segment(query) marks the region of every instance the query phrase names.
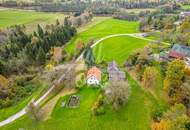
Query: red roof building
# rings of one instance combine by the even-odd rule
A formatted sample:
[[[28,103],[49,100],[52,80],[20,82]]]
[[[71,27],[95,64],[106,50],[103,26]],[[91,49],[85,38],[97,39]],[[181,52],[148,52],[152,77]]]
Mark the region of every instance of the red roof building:
[[[172,50],[169,52],[169,57],[180,59],[183,59],[185,56],[182,54]]]
[[[87,73],[87,83],[90,84],[99,84],[99,83],[101,80],[101,70],[96,67],[92,67]]]

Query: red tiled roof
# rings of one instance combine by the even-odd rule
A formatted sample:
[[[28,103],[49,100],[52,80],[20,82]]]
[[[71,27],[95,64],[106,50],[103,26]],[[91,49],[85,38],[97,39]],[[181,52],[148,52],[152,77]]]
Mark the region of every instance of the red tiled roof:
[[[91,77],[92,76],[96,77],[98,80],[101,80],[101,70],[96,67],[92,67],[87,73],[87,79]]]
[[[175,51],[170,51],[169,54],[169,56],[174,58],[183,59],[185,56],[182,54]]]

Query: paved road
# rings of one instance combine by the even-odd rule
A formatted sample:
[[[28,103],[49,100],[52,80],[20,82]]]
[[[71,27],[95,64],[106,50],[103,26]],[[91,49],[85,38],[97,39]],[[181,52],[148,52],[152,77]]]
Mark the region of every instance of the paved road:
[[[152,42],[158,42],[158,41],[145,38],[140,36],[141,35],[138,35],[142,33],[138,33],[134,34],[117,34],[106,36],[102,38],[97,41],[91,46],[92,48],[96,46],[98,44],[105,40],[113,37],[124,36],[129,36],[144,40]],[[19,112],[10,117],[5,120],[0,122],[0,127],[1,127],[8,124],[13,122],[14,121],[27,113],[27,106],[24,108]],[[49,90],[42,96],[36,101],[35,100],[34,104],[37,105],[42,101],[51,93],[55,86],[54,84],[53,86],[51,86]],[[65,75],[64,73],[57,81],[56,83],[59,83],[57,84],[62,83],[60,82],[64,79]],[[82,52],[81,55],[77,58],[75,62],[79,61],[82,58],[83,54]],[[55,68],[57,69],[63,68],[66,66],[64,65],[60,65]],[[72,63],[68,68],[68,71],[66,72],[69,72],[73,66],[72,67]],[[161,42],[163,44],[170,45],[169,43]]]

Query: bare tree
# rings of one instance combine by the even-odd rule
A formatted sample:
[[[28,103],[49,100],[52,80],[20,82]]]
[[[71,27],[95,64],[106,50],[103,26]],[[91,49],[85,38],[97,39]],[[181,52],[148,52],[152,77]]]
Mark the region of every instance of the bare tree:
[[[33,119],[36,121],[38,121],[42,119],[42,112],[40,112],[40,108],[37,104],[36,106],[33,102],[31,102],[28,107],[28,111],[32,118]]]
[[[115,110],[117,110],[122,106],[126,104],[129,98],[130,92],[131,94],[130,88],[128,84],[128,82],[124,81],[113,81],[115,82],[111,82],[106,86],[105,91],[105,95],[108,102],[108,103],[112,105]]]

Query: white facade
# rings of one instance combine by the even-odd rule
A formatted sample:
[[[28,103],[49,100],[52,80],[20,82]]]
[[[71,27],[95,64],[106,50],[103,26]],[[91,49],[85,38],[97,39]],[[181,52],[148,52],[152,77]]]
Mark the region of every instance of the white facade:
[[[100,83],[100,81],[94,76],[92,76],[87,79],[87,84],[92,85],[99,85]]]

